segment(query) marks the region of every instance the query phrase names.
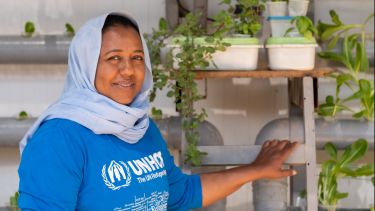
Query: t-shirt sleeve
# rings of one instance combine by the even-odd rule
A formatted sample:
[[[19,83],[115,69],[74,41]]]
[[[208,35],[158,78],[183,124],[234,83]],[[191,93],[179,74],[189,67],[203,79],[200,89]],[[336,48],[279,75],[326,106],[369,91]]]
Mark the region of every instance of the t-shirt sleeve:
[[[168,210],[187,210],[195,208],[199,208],[202,207],[202,190],[200,176],[198,175],[189,175],[183,174],[181,170],[174,165],[173,158],[169,153],[166,159],[168,164],[166,164],[169,183],[169,191]]]
[[[155,125],[156,131],[154,132],[158,133],[159,139],[161,140],[162,144],[163,157],[167,173],[169,185],[169,189],[168,210],[173,211],[183,211],[202,207],[202,190],[200,176],[198,175],[188,175],[183,173],[180,168],[175,165],[173,157],[169,152],[166,144],[163,138],[160,133],[159,129]],[[152,121],[151,124],[155,124]]]
[[[75,210],[79,190],[83,177],[83,166],[84,160],[82,154],[75,143],[65,136],[62,130],[56,129],[37,131],[26,147],[22,155],[20,166],[18,171],[20,179],[19,190],[19,207],[23,210]]]

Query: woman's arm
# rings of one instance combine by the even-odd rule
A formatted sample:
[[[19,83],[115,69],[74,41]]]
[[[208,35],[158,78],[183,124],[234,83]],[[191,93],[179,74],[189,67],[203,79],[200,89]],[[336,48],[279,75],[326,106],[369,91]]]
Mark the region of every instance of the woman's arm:
[[[282,169],[283,162],[288,158],[292,151],[296,148],[298,144],[297,142],[281,141],[274,140],[272,141],[268,141],[263,144],[262,148],[255,161],[249,165],[233,168],[225,171],[203,174],[201,176],[203,202],[202,203],[203,207],[207,206],[223,198],[239,189],[243,184],[259,179],[273,179],[295,175],[296,171],[289,169]]]

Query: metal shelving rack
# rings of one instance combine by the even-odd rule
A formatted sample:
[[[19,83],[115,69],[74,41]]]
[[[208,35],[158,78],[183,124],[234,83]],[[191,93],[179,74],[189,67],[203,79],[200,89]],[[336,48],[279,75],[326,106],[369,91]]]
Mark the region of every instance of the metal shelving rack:
[[[304,165],[306,170],[307,207],[307,211],[313,211],[317,210],[318,204],[317,196],[316,165],[315,123],[314,122],[314,93],[313,78],[323,77],[334,71],[332,68],[321,68],[310,71],[298,71],[294,70],[274,71],[267,70],[245,71],[237,71],[233,70],[223,71],[196,71],[196,79],[200,80],[210,78],[281,78],[288,78],[289,108],[289,116],[298,115],[302,115],[304,124],[304,141],[294,153],[289,158],[285,164],[292,165]],[[202,166],[208,166],[221,165],[223,166],[248,164],[254,161],[261,149],[261,145],[249,145],[245,146],[199,146],[199,150],[209,153],[202,159]],[[184,153],[184,136],[183,134],[182,143],[182,153]]]

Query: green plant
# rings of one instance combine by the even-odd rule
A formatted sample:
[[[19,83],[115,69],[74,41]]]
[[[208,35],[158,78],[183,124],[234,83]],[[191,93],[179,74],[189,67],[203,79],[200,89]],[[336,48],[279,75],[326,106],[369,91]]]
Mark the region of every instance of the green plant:
[[[152,63],[154,87],[150,95],[151,102],[155,99],[157,91],[162,89],[167,86],[171,89],[167,94],[167,96],[175,99],[176,107],[182,118],[182,128],[184,132],[187,143],[187,147],[185,157],[185,162],[194,165],[200,165],[202,156],[206,154],[199,151],[197,147],[199,137],[198,126],[207,116],[205,110],[198,111],[193,107],[193,103],[203,98],[198,92],[197,85],[195,81],[195,74],[194,70],[197,68],[204,69],[209,66],[212,58],[212,54],[219,50],[224,50],[229,44],[223,42],[223,36],[232,28],[232,19],[226,12],[222,11],[214,16],[215,21],[209,26],[214,28],[214,33],[208,34],[205,28],[199,23],[200,14],[194,14],[190,13],[186,14],[184,21],[173,30],[168,30],[168,25],[165,19],[159,20],[159,28],[150,35],[145,35]],[[164,62],[161,58],[161,49],[166,46],[164,41],[169,38],[173,38],[171,42],[177,46],[168,52]],[[151,111],[154,118],[162,118],[162,110],[153,107]],[[178,64],[178,69],[174,71],[173,66],[174,61]],[[173,59],[172,51],[178,52]]]
[[[298,31],[300,35],[301,35],[308,39],[312,40],[318,34],[318,30],[317,29],[314,25],[312,21],[309,17],[305,16],[295,16],[297,17],[293,17],[291,21],[291,24],[295,24]],[[285,36],[294,30],[295,30],[295,27],[290,27],[286,32],[284,36]]]
[[[11,209],[14,210],[18,210],[18,201],[19,193],[17,192],[16,191],[14,195],[10,197],[9,201]]]
[[[29,21],[28,20],[25,24],[24,29],[24,34],[26,37],[30,37],[34,34],[35,30],[35,26],[33,22]]]
[[[262,28],[260,16],[264,12],[265,8],[264,4],[263,4],[258,0],[237,0],[235,8],[231,3],[231,0],[224,0],[220,3],[228,5],[227,14],[231,14],[232,20],[232,27],[235,33],[244,34],[251,35],[249,36],[255,37],[256,35]]]
[[[344,152],[340,155],[338,154],[336,146],[334,144],[330,143],[325,144],[324,148],[330,157],[330,159],[326,161],[322,164],[321,173],[319,174],[318,187],[318,199],[320,204],[329,208],[327,209],[335,210],[338,200],[348,197],[348,193],[339,192],[337,182],[340,178],[344,177],[348,177],[369,176],[374,175],[374,166],[371,164],[363,165],[357,168],[353,167],[353,163],[363,157],[366,153],[368,149],[368,144],[366,140],[362,139],[358,139],[358,140],[345,148]]]
[[[352,117],[359,118],[364,118],[372,122],[374,118],[374,82],[365,78],[360,78],[360,72],[366,72],[369,68],[369,64],[366,49],[366,38],[365,27],[369,20],[373,18],[375,14],[371,14],[362,24],[344,24],[334,10],[330,10],[330,14],[332,23],[330,24],[319,22],[317,26],[320,42],[327,43],[327,49],[319,53],[319,57],[341,63],[345,66],[347,70],[332,74],[331,76],[336,79],[336,92],[335,97],[331,96],[326,96],[326,102],[318,107],[318,115],[334,117],[338,112],[346,110],[354,113]],[[343,99],[340,96],[340,92],[343,85],[347,86],[353,91],[352,95]],[[355,100],[359,100],[361,107],[359,111],[355,111],[346,106],[347,102]],[[331,50],[338,45],[339,41],[343,35],[342,49],[339,53]]]
[[[18,115],[18,119],[20,120],[24,120],[28,118],[28,113],[25,111],[21,111]]]
[[[199,22],[200,14],[194,14],[190,13],[185,16],[185,21],[178,26],[174,31],[174,35],[178,36],[175,42],[178,46],[177,51],[179,52],[175,55],[178,65],[178,70],[170,72],[170,78],[176,82],[171,85],[171,89],[167,95],[176,99],[176,109],[180,112],[182,119],[182,127],[187,141],[187,145],[185,162],[190,163],[193,165],[200,165],[202,156],[206,154],[199,151],[197,147],[199,136],[198,128],[200,123],[205,120],[207,115],[204,109],[198,111],[193,107],[193,103],[204,98],[198,93],[198,89],[195,80],[195,74],[194,70],[197,68],[204,69],[208,67],[212,58],[212,55],[218,50],[224,50],[229,45],[222,41],[222,36],[224,32],[222,29],[217,30],[212,34],[208,36],[206,30]]]
[[[66,33],[67,35],[73,37],[75,35],[75,31],[73,27],[70,23],[66,23],[65,25]]]
[[[169,31],[167,22],[163,17],[159,21],[159,25],[158,29],[153,29],[152,34],[144,34],[149,51],[150,57],[152,62],[153,78],[154,85],[149,97],[151,103],[155,100],[157,91],[163,89],[167,84],[170,78],[170,72],[174,69],[172,68],[173,60],[172,55],[170,51],[166,54],[166,61],[162,62],[161,55],[161,49],[165,47],[165,40],[172,35]],[[158,119],[162,118],[162,110],[153,107],[151,111],[153,118]]]

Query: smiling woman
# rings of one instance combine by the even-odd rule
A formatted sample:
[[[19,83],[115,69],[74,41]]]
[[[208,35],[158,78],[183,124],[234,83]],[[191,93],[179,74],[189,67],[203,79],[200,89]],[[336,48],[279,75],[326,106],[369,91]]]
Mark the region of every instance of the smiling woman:
[[[120,19],[116,16],[110,15],[107,18],[102,30],[103,34],[101,48],[96,73],[95,86],[98,92],[99,93],[110,98],[118,103],[126,105],[130,104],[136,95],[141,90],[145,75],[145,68],[143,47],[138,28],[129,21]]]
[[[19,170],[19,207],[24,210],[187,210],[209,205],[227,196],[247,182],[262,178],[278,178],[296,174],[291,170],[281,168],[283,162],[298,144],[287,141],[270,141],[265,143],[256,160],[251,164],[221,172],[198,175],[186,175],[177,167],[158,128],[148,115],[149,106],[148,95],[153,84],[148,49],[135,22],[126,15],[110,14],[97,17],[89,21],[78,31],[70,46],[67,78],[62,96],[42,114],[21,141],[20,146],[22,155]]]

